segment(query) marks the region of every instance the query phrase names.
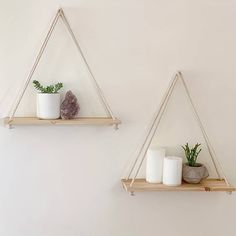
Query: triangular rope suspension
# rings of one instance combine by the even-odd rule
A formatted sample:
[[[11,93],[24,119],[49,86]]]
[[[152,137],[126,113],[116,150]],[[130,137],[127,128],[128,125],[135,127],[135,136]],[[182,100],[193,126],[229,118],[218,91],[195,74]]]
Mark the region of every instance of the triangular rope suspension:
[[[145,159],[147,151],[150,145],[159,125],[167,106],[176,84],[179,79],[182,83],[185,91],[196,119],[199,126],[204,139],[206,143],[207,147],[209,153],[213,164],[219,179],[222,179],[221,174],[225,180],[227,185],[230,186],[228,181],[225,175],[222,167],[216,157],[215,151],[214,150],[209,140],[209,138],[202,123],[195,106],[192,99],[189,91],[181,72],[177,71],[179,72],[175,73],[173,78],[162,100],[159,108],[154,118],[154,119],[149,128],[146,136],[136,157],[129,173],[126,179],[127,180],[130,178],[134,171],[134,175],[130,184],[130,186],[132,186],[136,178]],[[136,172],[135,169],[136,165],[137,167]],[[140,161],[139,165],[138,161]]]
[[[108,116],[114,120],[116,119],[114,116],[112,111],[108,103],[103,94],[103,93],[96,80],[88,63],[80,46],[65,15],[63,9],[60,8],[57,12],[56,15],[53,20],[50,27],[45,39],[40,49],[33,65],[30,72],[20,93],[18,98],[17,98],[11,113],[10,115],[9,122],[11,122],[14,118],[14,116],[26,91],[27,88],[32,78],[37,67],[44,52],[55,27],[57,24],[59,18],[61,18],[63,22],[71,36],[74,43],[75,43],[76,47],[81,55],[83,60],[92,79],[94,83],[95,87],[104,107],[106,112]]]

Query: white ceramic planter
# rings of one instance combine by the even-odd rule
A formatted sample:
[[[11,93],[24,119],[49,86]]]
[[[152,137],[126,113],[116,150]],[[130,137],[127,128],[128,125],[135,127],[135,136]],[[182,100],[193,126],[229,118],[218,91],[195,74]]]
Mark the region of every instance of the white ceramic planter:
[[[37,96],[37,117],[41,119],[58,119],[60,116],[60,94],[58,93],[52,94],[42,93],[38,93]]]

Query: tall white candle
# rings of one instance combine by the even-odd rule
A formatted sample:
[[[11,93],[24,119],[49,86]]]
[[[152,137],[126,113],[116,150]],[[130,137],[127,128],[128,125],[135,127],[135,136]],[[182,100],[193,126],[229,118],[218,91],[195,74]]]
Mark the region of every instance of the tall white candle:
[[[170,186],[177,186],[181,185],[182,181],[182,158],[178,157],[170,156],[164,158],[163,169],[163,184]]]
[[[162,182],[163,166],[163,162],[165,155],[165,149],[158,147],[151,147],[153,148],[149,148],[147,152],[146,173],[146,181],[152,183],[160,183]]]

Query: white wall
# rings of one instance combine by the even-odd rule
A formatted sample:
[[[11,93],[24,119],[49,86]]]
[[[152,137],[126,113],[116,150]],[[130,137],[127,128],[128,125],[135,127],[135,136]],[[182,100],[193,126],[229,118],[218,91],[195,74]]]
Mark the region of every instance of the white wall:
[[[236,2],[220,0],[180,1],[132,0],[93,0],[88,1],[76,0],[59,1],[55,0],[21,0],[1,1],[0,14],[0,83],[0,107],[1,117],[6,116],[32,65],[33,61],[50,23],[59,6],[63,6],[66,14],[78,38],[96,77],[117,117],[121,118],[123,123],[118,132],[109,127],[38,127],[34,126],[18,127],[12,130],[0,128],[0,235],[9,236],[111,236],[136,236],[157,235],[196,236],[200,235],[229,236],[234,235],[236,196],[223,193],[171,193],[167,192],[139,193],[133,198],[122,190],[120,179],[125,173],[166,88],[173,73],[177,69],[182,70],[200,114],[220,160],[232,184],[236,184],[235,168],[236,112],[236,82],[235,78],[236,56]],[[63,26],[59,24],[41,64],[36,73],[36,78],[45,81],[63,81],[66,85],[66,89],[73,88],[80,97],[80,103],[86,113],[102,113],[99,103],[96,103],[96,95],[86,82],[89,78]],[[189,140],[193,143],[199,141],[203,141],[179,84],[154,142],[177,150],[181,153],[179,146]],[[35,93],[31,85],[26,94],[18,115],[35,113],[34,100]],[[204,149],[201,159],[215,175]]]

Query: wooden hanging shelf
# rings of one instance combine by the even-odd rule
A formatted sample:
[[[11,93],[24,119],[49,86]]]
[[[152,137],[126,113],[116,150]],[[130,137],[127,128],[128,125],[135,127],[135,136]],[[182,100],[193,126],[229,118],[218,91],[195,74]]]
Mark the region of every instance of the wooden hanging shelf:
[[[4,119],[4,124],[7,125],[117,125],[121,124],[121,121],[119,119],[115,118],[115,119],[107,117],[83,117],[76,119],[65,120],[61,119],[56,119],[50,120],[40,119],[36,117],[14,117],[14,119],[10,121],[10,118],[8,117]]]
[[[161,191],[221,191],[227,192],[232,193],[230,192],[236,191],[236,188],[230,185],[228,180],[223,171],[222,167],[217,160],[215,152],[211,144],[210,143],[209,138],[201,121],[195,106],[191,97],[190,92],[180,71],[177,71],[174,76],[161,102],[161,104],[152,122],[142,145],[126,178],[121,180],[123,187],[126,191],[131,193],[138,192]],[[216,179],[204,179],[201,183],[197,184],[191,184],[184,182],[179,186],[173,187],[168,186],[161,184],[156,184],[148,183],[145,179],[137,178],[142,165],[147,155],[147,151],[151,144],[167,106],[176,84],[179,80],[182,84],[195,116],[202,133],[204,139],[207,145],[207,148],[216,171],[218,178]]]
[[[130,186],[132,179],[122,179],[122,183],[125,190],[132,193],[135,192],[140,192],[161,191],[205,191],[214,192],[218,191],[229,192],[236,191],[236,188],[227,185],[227,183],[222,179],[206,179],[201,182],[202,183],[196,184],[191,184],[183,182],[182,185],[178,186],[168,186],[161,184],[157,184],[149,183],[144,179],[135,179],[134,183]]]
[[[10,127],[13,125],[114,125],[116,130],[121,122],[119,119],[115,118],[111,109],[101,89],[98,84],[92,71],[80,46],[79,42],[76,37],[64,13],[63,9],[59,8],[53,20],[46,37],[41,47],[32,67],[25,82],[24,86],[20,92],[18,96],[11,112],[10,116],[3,119],[4,124]],[[97,92],[99,98],[101,102],[104,107],[108,117],[83,117],[76,119],[65,120],[59,119],[55,119],[49,120],[39,119],[36,117],[15,117],[15,114],[20,104],[28,86],[32,78],[45,50],[51,36],[58,22],[59,18],[60,18],[66,27],[70,35],[72,40],[81,56],[94,85]]]

